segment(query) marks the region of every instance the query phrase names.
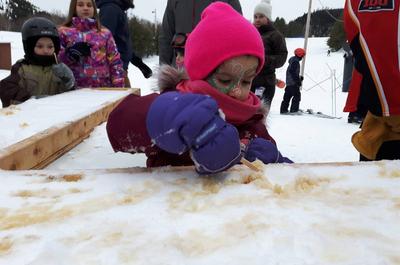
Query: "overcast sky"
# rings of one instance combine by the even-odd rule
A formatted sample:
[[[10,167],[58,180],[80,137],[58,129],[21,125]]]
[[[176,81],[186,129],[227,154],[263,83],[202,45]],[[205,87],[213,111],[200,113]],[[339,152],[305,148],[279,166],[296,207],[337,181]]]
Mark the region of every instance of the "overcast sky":
[[[277,17],[283,17],[287,22],[307,12],[309,0],[272,0],[272,15],[274,19]],[[136,15],[137,17],[149,20],[154,21],[155,17],[152,11],[156,9],[156,16],[158,21],[161,21],[165,8],[167,0],[135,0],[135,9],[129,11],[129,14]],[[51,11],[58,11],[64,14],[68,13],[69,0],[29,0],[35,5],[44,10]],[[313,10],[325,7],[336,8],[342,8],[344,5],[344,0],[312,0],[312,6]],[[242,7],[244,16],[249,19],[252,19],[254,6],[260,2],[260,0],[240,0]]]

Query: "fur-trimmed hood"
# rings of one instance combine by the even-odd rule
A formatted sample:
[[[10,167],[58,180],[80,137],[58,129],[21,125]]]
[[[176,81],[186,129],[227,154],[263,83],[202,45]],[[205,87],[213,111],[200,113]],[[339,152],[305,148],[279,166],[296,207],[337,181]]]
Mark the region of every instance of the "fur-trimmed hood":
[[[180,82],[184,80],[189,80],[188,76],[184,68],[180,68],[178,69],[166,64],[164,64],[160,66],[158,73],[158,88],[160,92],[161,93],[169,91],[175,91],[178,84]]]

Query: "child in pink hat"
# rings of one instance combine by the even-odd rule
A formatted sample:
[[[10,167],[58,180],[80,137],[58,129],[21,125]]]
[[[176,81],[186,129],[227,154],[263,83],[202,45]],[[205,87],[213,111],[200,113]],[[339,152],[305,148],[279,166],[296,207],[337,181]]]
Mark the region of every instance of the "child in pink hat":
[[[242,158],[252,161],[258,159],[266,163],[293,162],[282,156],[264,124],[266,113],[257,97],[250,91],[251,83],[264,64],[264,47],[260,36],[256,28],[229,5],[221,2],[215,2],[203,11],[201,20],[187,39],[185,47],[184,69],[177,69],[166,65],[162,66],[159,75],[159,85],[161,94],[152,94],[142,97],[130,95],[111,113],[107,126],[108,136],[115,151],[147,154],[147,166],[151,167],[172,165],[173,166],[194,165],[198,174],[211,174],[221,172],[240,162]]]

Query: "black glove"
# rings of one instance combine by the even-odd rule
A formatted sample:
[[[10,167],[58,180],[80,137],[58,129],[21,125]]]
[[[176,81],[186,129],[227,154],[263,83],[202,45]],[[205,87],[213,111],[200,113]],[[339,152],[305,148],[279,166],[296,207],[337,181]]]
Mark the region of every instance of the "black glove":
[[[84,42],[78,42],[74,44],[66,49],[66,53],[68,58],[72,61],[77,63],[82,61],[84,57],[90,56],[91,52],[91,47],[88,43]]]
[[[58,63],[60,64],[55,64],[52,66],[53,74],[57,77],[64,83],[67,90],[71,90],[74,86],[75,82],[75,79],[73,73],[70,68],[63,63]]]
[[[131,59],[131,63],[138,68],[142,72],[143,76],[147,79],[153,75],[151,68],[148,67],[142,60],[142,59],[135,55],[133,55]]]
[[[299,77],[298,86],[301,87],[302,86],[303,78],[304,80],[303,76],[300,75]]]

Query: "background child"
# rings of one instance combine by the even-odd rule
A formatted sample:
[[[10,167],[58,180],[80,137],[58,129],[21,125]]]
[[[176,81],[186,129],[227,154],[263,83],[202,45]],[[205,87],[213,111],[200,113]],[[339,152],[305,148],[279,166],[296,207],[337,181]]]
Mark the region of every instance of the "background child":
[[[290,108],[290,113],[295,113],[299,111],[299,105],[301,100],[301,96],[300,87],[302,86],[302,82],[303,78],[300,74],[300,62],[305,55],[305,50],[301,48],[297,48],[294,52],[294,56],[289,59],[289,65],[286,72],[286,86],[284,95],[282,103],[281,102],[280,113],[283,114],[288,113],[288,108],[291,100],[292,100]]]
[[[24,50],[25,54],[24,58],[16,62],[12,67],[11,74],[0,82],[0,96],[4,108],[12,104],[16,104],[27,100],[33,96],[39,96],[52,95],[68,91],[73,89],[75,80],[71,70],[63,63],[57,64],[56,57],[60,49],[60,42],[58,32],[55,24],[46,18],[39,17],[35,17],[26,21],[23,25],[21,30]]]
[[[162,67],[159,79],[159,87],[164,92],[160,95],[153,94],[143,97],[129,96],[111,113],[107,126],[108,135],[114,150],[133,153],[144,152],[148,158],[147,163],[148,167],[171,165],[194,165],[200,174],[207,174],[220,172],[238,163],[243,156],[252,162],[257,158],[265,163],[292,162],[281,156],[264,123],[266,114],[261,107],[260,99],[250,92],[251,82],[264,64],[264,52],[262,40],[255,27],[229,5],[221,2],[215,2],[205,9],[200,22],[188,38],[185,47],[185,66],[188,76],[184,72],[166,65]]]
[[[159,28],[159,36],[158,40],[159,54],[159,63],[173,65],[174,56],[173,53],[173,49],[171,45],[172,39],[175,33],[190,33],[196,26],[200,20],[202,12],[207,6],[216,1],[217,0],[199,0],[193,1],[183,0],[167,0],[164,12],[161,26]],[[218,0],[220,1],[228,3],[236,10],[241,13],[242,13],[241,5],[239,0]]]
[[[178,68],[183,68],[184,66],[184,62],[185,46],[188,34],[182,33],[176,33],[173,38],[171,44],[174,49],[175,59],[175,66]]]
[[[111,32],[100,24],[94,0],[71,0],[67,21],[59,29],[61,44],[61,49],[59,57],[61,61],[65,62],[73,71],[76,81],[78,87],[124,87],[124,72],[122,62],[113,38]]]

